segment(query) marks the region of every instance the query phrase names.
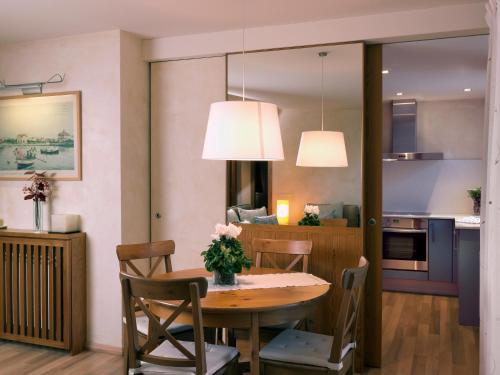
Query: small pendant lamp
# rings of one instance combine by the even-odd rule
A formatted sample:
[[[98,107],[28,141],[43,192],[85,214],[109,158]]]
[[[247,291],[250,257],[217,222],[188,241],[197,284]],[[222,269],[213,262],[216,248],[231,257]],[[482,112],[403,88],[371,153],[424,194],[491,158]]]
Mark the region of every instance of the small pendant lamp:
[[[324,60],[328,52],[319,52],[322,64],[321,89],[322,100],[321,119],[321,131],[308,131],[302,132],[297,158],[296,166],[304,167],[347,167],[348,165],[344,136],[343,132],[333,131],[324,131]]]
[[[273,161],[284,160],[282,141],[277,105],[263,102],[245,100],[245,32],[243,28],[243,68],[242,101],[227,101],[211,103],[202,156],[203,159],[220,160],[265,161]]]

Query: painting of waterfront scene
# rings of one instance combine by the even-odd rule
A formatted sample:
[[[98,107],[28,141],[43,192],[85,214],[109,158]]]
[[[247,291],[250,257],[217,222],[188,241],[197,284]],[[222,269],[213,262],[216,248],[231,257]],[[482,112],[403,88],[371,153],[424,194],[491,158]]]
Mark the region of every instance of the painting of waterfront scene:
[[[80,99],[80,92],[47,94],[38,96],[0,97],[0,179],[25,179],[24,173],[29,170],[46,171],[48,175],[55,179],[81,180],[81,157],[80,136],[81,132]]]

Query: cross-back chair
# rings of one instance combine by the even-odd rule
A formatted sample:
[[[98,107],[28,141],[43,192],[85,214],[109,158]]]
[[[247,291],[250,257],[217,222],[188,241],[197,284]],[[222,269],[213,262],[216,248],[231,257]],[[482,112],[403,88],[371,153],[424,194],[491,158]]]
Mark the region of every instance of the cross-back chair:
[[[130,274],[134,274],[142,277],[149,278],[153,276],[155,272],[160,271],[159,267],[163,261],[166,273],[172,271],[171,257],[175,252],[175,241],[170,240],[147,243],[122,245],[117,245],[117,255],[120,262],[120,271]],[[148,260],[152,263],[150,269],[146,272],[141,271],[138,266],[133,262],[138,260]]]
[[[171,240],[166,240],[149,243],[134,244],[118,245],[116,250],[120,265],[120,272],[121,272],[145,278],[151,278],[156,273],[163,272],[160,266],[163,262],[165,272],[172,272],[171,256],[175,253],[175,242]],[[138,330],[142,336],[147,336],[150,329],[149,322],[146,316],[142,315],[138,305],[136,308],[138,314],[137,319],[137,326]],[[185,338],[191,338],[191,325],[173,323],[170,327],[170,332],[177,335],[181,335]],[[150,263],[150,269],[146,271],[140,271],[145,265],[140,266],[133,261],[146,260]]]
[[[347,374],[354,374],[354,355],[356,347],[356,334],[360,303],[362,292],[365,282],[369,264],[365,257],[361,257],[358,267],[344,269],[342,276],[343,295],[333,337],[314,333],[294,330],[285,330],[260,351],[261,365],[261,374],[271,375],[276,374],[317,374],[315,373],[342,375]]]
[[[239,352],[235,348],[226,346],[206,344],[204,338],[201,304],[200,299],[206,296],[208,284],[206,278],[200,277],[178,280],[157,280],[129,275],[122,272],[120,275],[127,330],[127,337],[128,343],[126,367],[127,372],[131,369],[133,373],[172,373],[177,369],[181,368],[197,375],[228,374],[237,374]],[[193,324],[194,342],[177,340],[168,329],[180,313],[191,313]],[[152,313],[148,304],[149,300],[175,300],[182,301],[169,317],[162,322]],[[136,324],[136,305],[150,321],[151,330],[145,343],[140,342]]]
[[[302,272],[308,272],[309,260],[309,256],[312,251],[312,241],[308,240],[278,240],[256,238],[252,240],[252,246],[256,255],[256,268],[262,267],[263,261],[267,261],[273,268],[283,269],[283,267],[280,267],[271,255],[287,255],[292,257],[291,261],[284,269],[290,272],[302,260]],[[261,334],[266,337],[274,337],[278,331],[289,328],[297,328],[302,325],[307,330],[307,319],[271,326],[261,327]],[[243,337],[243,334],[237,332],[235,336]]]
[[[302,272],[308,272],[308,268],[309,256],[312,250],[312,241],[308,240],[276,240],[255,238],[252,242],[252,246],[256,254],[256,267],[258,268],[262,267],[262,262],[264,258],[273,268],[283,268],[278,266],[276,262],[270,255],[273,254],[284,254],[294,256],[292,260],[285,268],[287,271],[292,270],[302,259]]]

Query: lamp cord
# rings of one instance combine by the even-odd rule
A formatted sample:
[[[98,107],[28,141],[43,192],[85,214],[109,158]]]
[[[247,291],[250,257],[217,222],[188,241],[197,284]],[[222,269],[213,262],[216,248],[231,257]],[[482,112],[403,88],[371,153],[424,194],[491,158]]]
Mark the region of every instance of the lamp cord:
[[[324,60],[325,56],[320,55],[321,57],[321,93],[322,97],[321,106],[321,129],[323,132],[324,128]]]
[[[245,100],[245,28],[244,26],[242,33],[242,44],[243,48],[242,55],[242,98],[244,102]]]
[[[242,100],[245,101],[245,48],[246,25],[245,4],[245,0],[242,0],[242,22],[243,26],[242,33]]]

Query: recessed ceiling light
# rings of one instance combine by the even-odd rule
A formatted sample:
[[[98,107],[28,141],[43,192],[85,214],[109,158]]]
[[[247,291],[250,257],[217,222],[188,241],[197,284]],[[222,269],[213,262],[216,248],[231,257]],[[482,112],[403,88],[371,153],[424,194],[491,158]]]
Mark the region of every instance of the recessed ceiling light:
[[[470,88],[464,88],[464,92],[470,92],[473,90]]]
[[[396,94],[397,96],[401,96],[404,94],[401,92],[397,92]]]
[[[382,74],[389,74],[389,70],[388,69],[384,69],[383,71],[382,69]]]

